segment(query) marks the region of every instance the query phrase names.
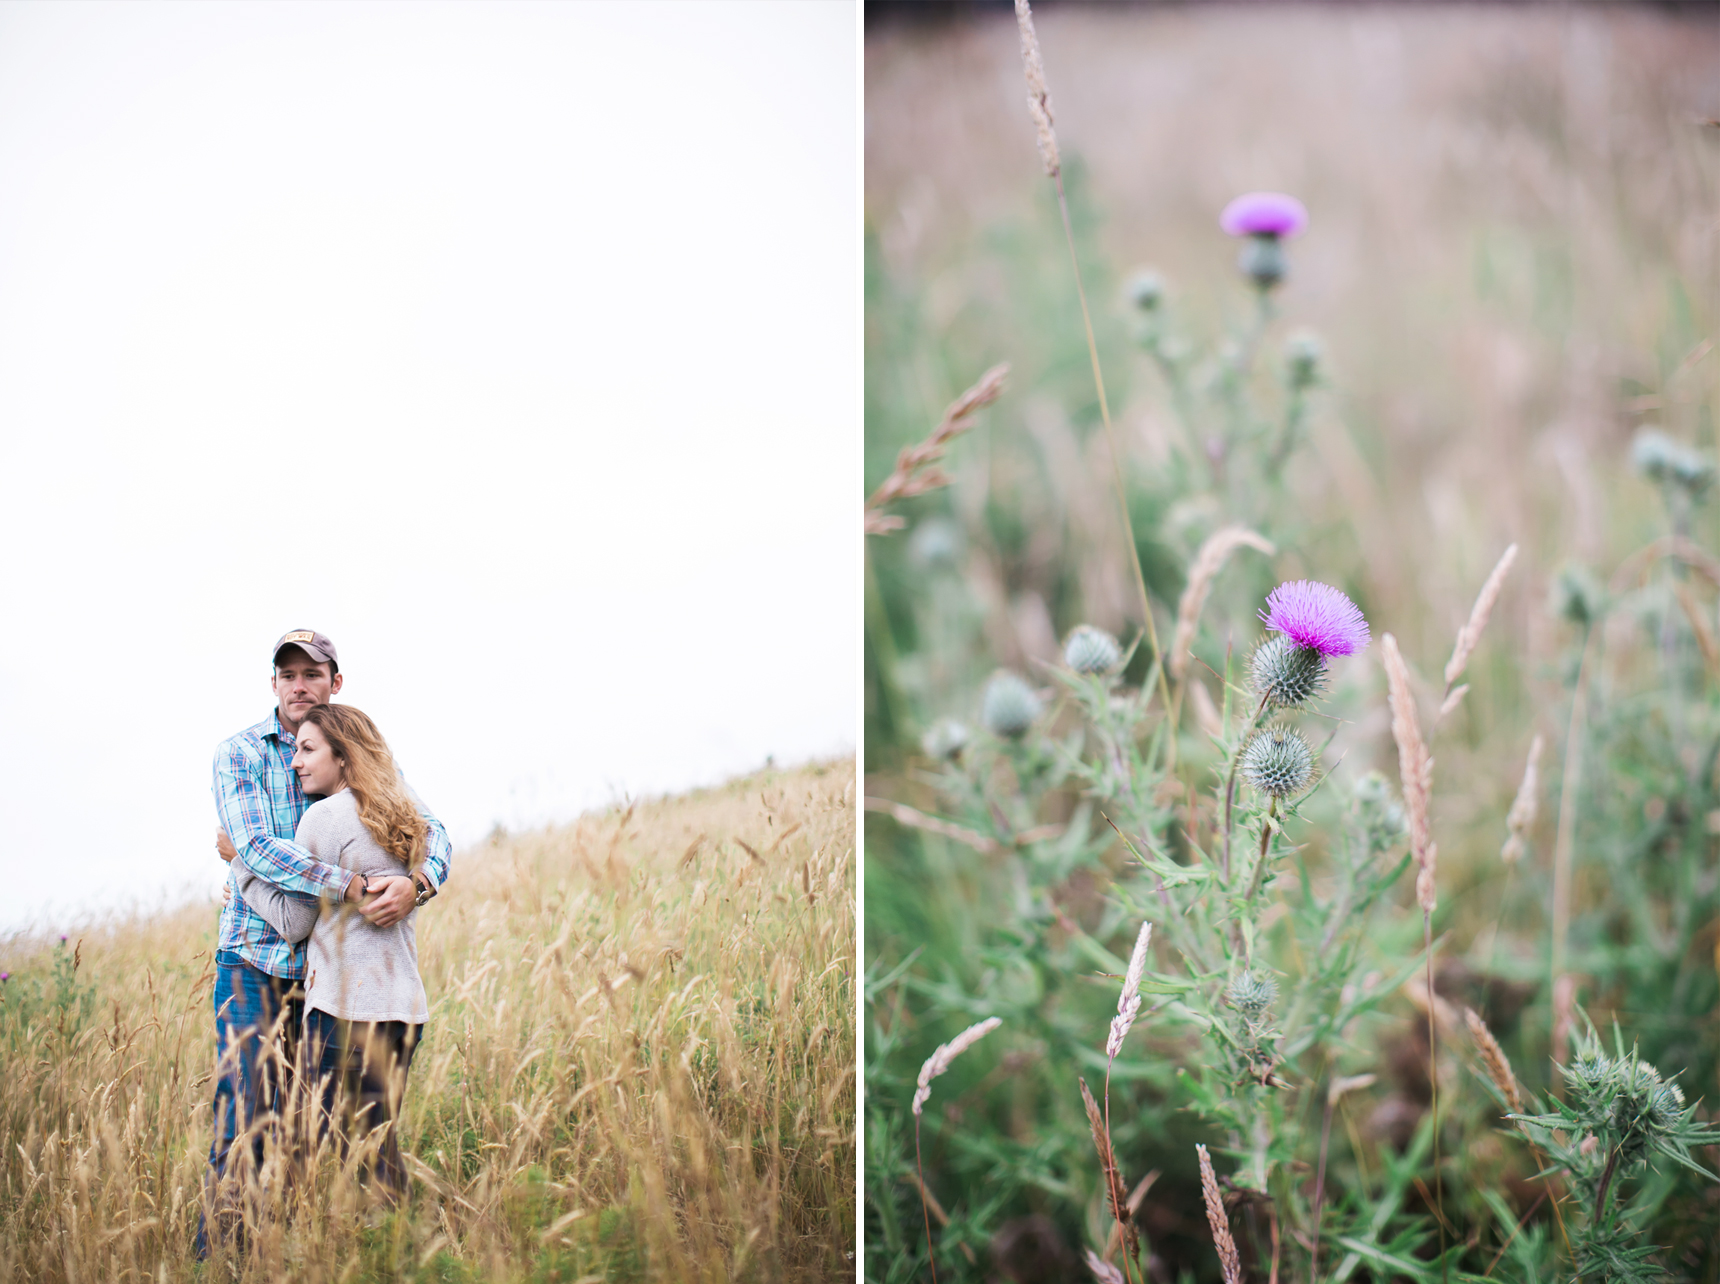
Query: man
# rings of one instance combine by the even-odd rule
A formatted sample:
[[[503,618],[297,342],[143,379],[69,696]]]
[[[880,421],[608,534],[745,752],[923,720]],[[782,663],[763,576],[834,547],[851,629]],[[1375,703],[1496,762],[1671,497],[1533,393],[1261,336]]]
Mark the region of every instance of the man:
[[[343,687],[336,647],[324,634],[295,629],[275,643],[271,683],[277,705],[268,718],[221,743],[215,754],[213,791],[222,828],[217,847],[224,857],[240,860],[259,877],[309,901],[345,899],[357,903],[367,920],[381,928],[393,925],[437,893],[447,876],[452,849],[443,826],[425,811],[429,832],[424,865],[410,878],[392,878],[366,899],[364,878],[322,862],[291,840],[308,803],[291,765],[299,727],[310,708],[326,702]],[[218,1191],[234,1157],[246,1153],[235,1141],[247,1136],[253,1173],[263,1161],[262,1124],[281,1107],[286,1081],[276,1068],[294,1064],[302,1017],[306,946],[287,941],[230,889],[221,915],[214,996],[218,1052],[212,1145],[205,1193],[224,1209],[223,1222],[232,1221],[232,1188],[243,1181],[243,1164],[232,1165],[234,1180]],[[198,1256],[208,1255],[207,1198],[197,1237]]]

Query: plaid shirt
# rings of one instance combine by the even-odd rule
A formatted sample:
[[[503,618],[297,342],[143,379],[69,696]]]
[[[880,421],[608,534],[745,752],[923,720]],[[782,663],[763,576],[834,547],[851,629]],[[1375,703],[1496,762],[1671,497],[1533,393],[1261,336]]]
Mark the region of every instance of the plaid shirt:
[[[311,902],[326,894],[339,899],[353,874],[322,862],[292,840],[301,817],[309,805],[290,763],[296,748],[296,737],[282,729],[275,710],[268,718],[218,745],[214,758],[213,790],[219,819],[244,863],[261,878]],[[219,949],[234,951],[263,972],[288,980],[303,980],[306,967],[306,943],[289,943],[235,892],[221,911]],[[424,810],[430,828],[423,871],[438,889],[448,874],[451,847],[444,827]]]

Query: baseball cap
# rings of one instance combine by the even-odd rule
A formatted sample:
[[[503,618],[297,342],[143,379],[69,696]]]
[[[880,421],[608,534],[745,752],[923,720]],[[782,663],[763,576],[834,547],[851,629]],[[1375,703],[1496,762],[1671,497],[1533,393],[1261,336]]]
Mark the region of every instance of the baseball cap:
[[[338,657],[335,645],[326,635],[310,630],[294,630],[286,633],[276,643],[272,652],[272,663],[278,663],[279,651],[290,645],[300,648],[315,661],[329,663],[338,668]]]

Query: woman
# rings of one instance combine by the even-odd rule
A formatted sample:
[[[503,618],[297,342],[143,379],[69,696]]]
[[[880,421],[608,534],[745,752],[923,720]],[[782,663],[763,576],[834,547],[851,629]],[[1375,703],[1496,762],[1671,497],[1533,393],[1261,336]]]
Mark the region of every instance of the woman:
[[[375,928],[350,904],[306,904],[235,863],[235,887],[247,903],[290,941],[309,939],[305,988],[305,1070],[321,1084],[324,1117],[338,1126],[343,1142],[348,1144],[397,1119],[407,1073],[429,1012],[418,968],[413,911],[394,927]],[[409,877],[424,858],[428,828],[415,799],[399,776],[386,743],[370,717],[350,706],[323,704],[310,709],[299,729],[293,767],[307,796],[325,795],[303,813],[294,840],[321,860],[361,875],[367,895],[391,877]],[[394,1127],[383,1138],[377,1164],[378,1176],[392,1193],[404,1192],[406,1178]]]

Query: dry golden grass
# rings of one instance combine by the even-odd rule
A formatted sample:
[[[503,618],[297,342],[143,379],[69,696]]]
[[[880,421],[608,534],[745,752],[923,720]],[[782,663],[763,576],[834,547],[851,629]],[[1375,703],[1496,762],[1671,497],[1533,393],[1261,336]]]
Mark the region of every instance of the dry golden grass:
[[[10,941],[0,964],[13,972],[1,1005],[0,1279],[84,1280],[251,1279],[784,1279],[852,1275],[855,1165],[854,919],[854,774],[846,761],[763,775],[485,845],[457,856],[449,891],[419,915],[420,956],[432,1012],[406,1095],[400,1136],[415,1178],[409,1202],[395,1212],[369,1204],[349,1162],[322,1153],[308,1177],[289,1184],[264,1170],[271,1193],[246,1255],[196,1266],[191,1253],[210,1131],[214,909],[205,905],[86,934],[78,968],[57,943]]]

